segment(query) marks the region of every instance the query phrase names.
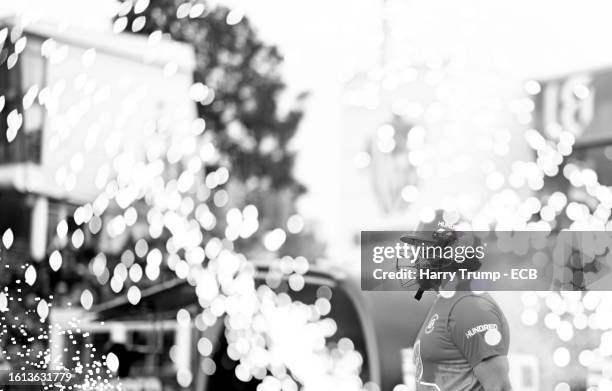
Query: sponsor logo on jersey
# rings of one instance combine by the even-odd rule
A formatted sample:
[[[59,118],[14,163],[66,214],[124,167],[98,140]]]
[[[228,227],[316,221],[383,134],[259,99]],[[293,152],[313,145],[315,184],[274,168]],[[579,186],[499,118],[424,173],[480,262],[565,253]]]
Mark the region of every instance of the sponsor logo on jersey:
[[[465,334],[468,339],[479,333],[485,332],[492,329],[496,329],[499,327],[495,324],[482,324],[477,326],[476,326],[467,331]]]
[[[436,320],[440,317],[439,316],[438,314],[434,314],[430,319],[425,329],[425,334],[429,334],[433,331],[435,324]]]

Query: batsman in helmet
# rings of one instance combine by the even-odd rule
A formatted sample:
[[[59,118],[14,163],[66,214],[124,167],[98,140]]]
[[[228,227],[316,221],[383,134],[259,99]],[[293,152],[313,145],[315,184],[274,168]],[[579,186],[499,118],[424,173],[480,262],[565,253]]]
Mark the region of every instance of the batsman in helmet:
[[[508,361],[507,357],[510,337],[508,323],[502,311],[495,301],[488,293],[472,292],[469,287],[457,285],[444,277],[440,279],[417,279],[418,289],[416,298],[420,299],[424,291],[433,290],[437,295],[418,333],[414,348],[414,361],[416,368],[416,391],[510,391],[511,387],[508,375]],[[439,210],[434,220],[426,224],[422,223],[413,231],[401,237],[402,242],[416,246],[456,246],[460,243],[474,243],[476,237],[469,232],[460,232],[444,217],[449,214]],[[431,268],[436,271],[453,271],[462,268],[477,270],[481,264],[478,260],[465,264],[446,258],[432,258],[421,257],[412,261],[415,269]],[[457,218],[451,218],[452,223],[460,223]],[[457,284],[466,284],[465,280]]]

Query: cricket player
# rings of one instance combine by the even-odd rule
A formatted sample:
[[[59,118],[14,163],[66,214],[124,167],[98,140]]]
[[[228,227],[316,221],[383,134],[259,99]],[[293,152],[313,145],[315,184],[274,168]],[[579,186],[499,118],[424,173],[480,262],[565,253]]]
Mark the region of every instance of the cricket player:
[[[444,280],[419,281],[420,289],[416,296],[418,300],[424,290],[433,290],[439,292],[418,334],[414,347],[414,358],[416,369],[417,391],[511,391],[508,373],[509,328],[504,315],[492,297],[486,293],[477,294],[468,290],[456,289],[448,291],[449,282]],[[435,245],[453,245],[460,234],[452,229],[443,219],[443,212],[436,212],[437,218],[431,223],[419,225],[417,230],[400,238],[403,242],[416,245],[430,244]],[[415,263],[417,268],[432,267],[442,271],[453,271],[467,266],[438,259],[420,259]],[[480,266],[479,262],[474,270]]]

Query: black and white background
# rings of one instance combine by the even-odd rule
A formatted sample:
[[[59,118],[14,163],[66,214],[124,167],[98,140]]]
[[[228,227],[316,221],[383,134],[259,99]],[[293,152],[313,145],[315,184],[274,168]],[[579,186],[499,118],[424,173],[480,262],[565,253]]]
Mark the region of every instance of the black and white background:
[[[201,0],[3,0],[0,13],[0,370],[63,370],[83,373],[93,388],[141,390],[413,390],[414,371],[410,349],[433,296],[416,303],[409,292],[361,292],[360,285],[360,231],[406,231],[441,208],[468,217],[473,230],[601,231],[609,229],[612,206],[612,53],[609,48],[611,6],[607,2],[362,0],[358,1]],[[511,324],[510,377],[515,390],[591,391],[612,389],[612,295],[601,288],[596,291],[492,292]],[[606,247],[596,253],[608,262]]]

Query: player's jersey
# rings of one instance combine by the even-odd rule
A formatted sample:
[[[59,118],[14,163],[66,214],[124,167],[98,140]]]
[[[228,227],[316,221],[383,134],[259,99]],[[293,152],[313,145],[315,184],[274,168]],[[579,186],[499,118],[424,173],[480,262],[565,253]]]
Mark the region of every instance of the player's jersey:
[[[473,368],[485,359],[500,355],[507,355],[509,344],[509,329],[505,317],[492,297],[487,294],[477,295],[470,292],[456,292],[452,298],[437,297],[420,329],[414,347],[414,357],[416,368],[417,391],[483,391],[484,389],[474,374]]]

